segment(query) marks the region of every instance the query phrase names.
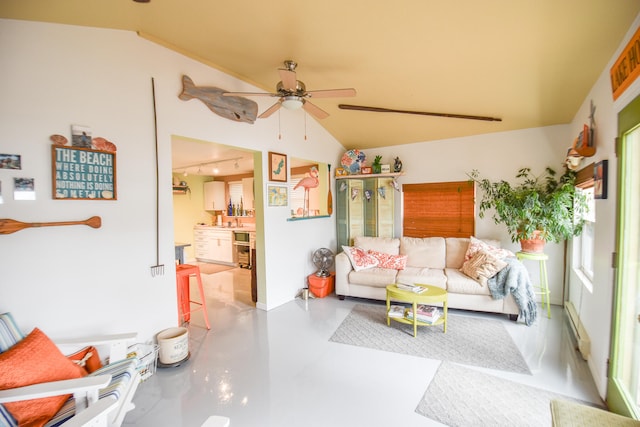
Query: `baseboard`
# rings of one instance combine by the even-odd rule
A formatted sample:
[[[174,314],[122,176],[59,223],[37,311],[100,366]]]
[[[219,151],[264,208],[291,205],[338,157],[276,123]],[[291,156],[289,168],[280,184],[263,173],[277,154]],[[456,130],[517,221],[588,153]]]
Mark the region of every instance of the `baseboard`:
[[[588,360],[590,353],[590,339],[585,329],[573,304],[569,300],[565,304],[565,311],[567,315],[570,328],[577,345],[577,347],[581,354],[584,360]]]

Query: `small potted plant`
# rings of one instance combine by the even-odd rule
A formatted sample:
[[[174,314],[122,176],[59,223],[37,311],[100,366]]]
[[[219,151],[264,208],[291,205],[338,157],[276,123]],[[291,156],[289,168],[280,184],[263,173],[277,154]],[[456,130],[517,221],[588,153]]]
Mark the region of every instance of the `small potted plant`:
[[[382,157],[381,155],[376,155],[372,164],[373,173],[376,174],[382,173],[381,172],[381,163]]]
[[[468,176],[478,184],[483,193],[479,208],[479,215],[482,219],[486,211],[493,210],[494,223],[505,225],[513,243],[521,241],[522,250],[528,252],[542,252],[545,242],[560,242],[580,234],[584,224],[583,216],[587,208],[586,198],[575,190],[575,172],[568,169],[558,179],[554,170],[548,167],[542,175],[534,176],[529,168],[521,168],[516,176],[517,183],[513,185],[503,180],[495,182],[480,178],[477,169]]]

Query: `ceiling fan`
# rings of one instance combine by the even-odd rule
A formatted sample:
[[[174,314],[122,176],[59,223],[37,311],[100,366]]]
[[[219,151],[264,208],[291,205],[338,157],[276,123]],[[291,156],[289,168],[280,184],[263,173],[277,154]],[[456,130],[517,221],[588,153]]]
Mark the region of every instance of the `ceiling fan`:
[[[308,100],[314,98],[345,97],[352,97],[356,95],[356,90],[352,88],[307,91],[305,84],[297,79],[295,70],[298,64],[290,59],[283,62],[285,67],[278,69],[281,80],[276,87],[276,93],[258,93],[236,92],[227,92],[222,95],[227,96],[264,96],[279,97],[278,101],[257,117],[262,118],[267,118],[282,107],[289,109],[297,109],[302,108],[308,113],[319,119],[323,119],[329,116],[329,114]]]

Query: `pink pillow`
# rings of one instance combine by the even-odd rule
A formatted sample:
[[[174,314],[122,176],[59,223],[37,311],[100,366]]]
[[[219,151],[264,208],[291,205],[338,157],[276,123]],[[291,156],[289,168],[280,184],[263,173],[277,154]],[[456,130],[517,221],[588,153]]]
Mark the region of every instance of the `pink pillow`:
[[[368,253],[375,258],[378,262],[378,267],[383,268],[399,270],[405,269],[408,256],[406,255],[393,255],[372,250],[369,250]]]
[[[464,262],[469,261],[476,253],[480,251],[484,251],[489,253],[495,257],[499,259],[503,259],[507,257],[514,257],[515,255],[511,251],[504,249],[499,248],[488,244],[472,236],[471,235],[469,245],[464,258]]]
[[[378,260],[372,256],[362,249],[357,247],[342,246],[344,251],[350,260],[353,267],[355,271],[360,271],[369,268],[376,267],[378,264]]]

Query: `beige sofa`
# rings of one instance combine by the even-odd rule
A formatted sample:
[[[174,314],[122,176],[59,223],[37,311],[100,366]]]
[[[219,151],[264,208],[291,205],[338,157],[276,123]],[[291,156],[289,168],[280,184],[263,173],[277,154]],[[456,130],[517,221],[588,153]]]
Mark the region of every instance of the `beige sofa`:
[[[380,300],[386,300],[386,286],[394,283],[417,284],[427,284],[443,288],[448,291],[448,307],[461,309],[508,314],[512,320],[517,320],[519,309],[511,293],[501,299],[493,299],[487,286],[483,285],[459,271],[464,261],[464,257],[470,242],[469,238],[444,238],[440,237],[420,238],[404,237],[400,238],[356,237],[353,245],[367,251],[371,250],[394,255],[407,255],[406,267],[401,270],[376,267],[355,271],[349,258],[344,251],[337,255],[335,261],[336,272],[335,281],[336,293],[341,300],[347,297],[357,297]],[[485,241],[490,244],[496,242]]]

